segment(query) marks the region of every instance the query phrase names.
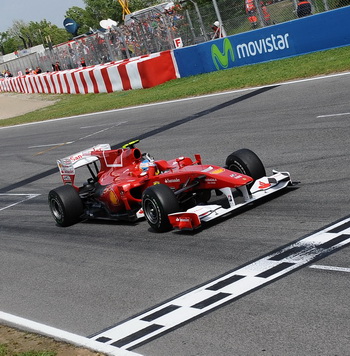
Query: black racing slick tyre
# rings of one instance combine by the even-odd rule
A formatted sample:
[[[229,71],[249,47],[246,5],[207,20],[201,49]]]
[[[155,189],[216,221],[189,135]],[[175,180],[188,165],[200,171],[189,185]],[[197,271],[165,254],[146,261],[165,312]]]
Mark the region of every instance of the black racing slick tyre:
[[[169,231],[173,228],[169,221],[168,214],[174,213],[179,211],[180,209],[178,201],[175,195],[171,189],[167,186],[162,184],[158,184],[153,186],[148,187],[143,193],[142,200],[142,205],[145,217],[149,225],[157,232],[164,232]]]
[[[84,209],[82,201],[77,191],[70,185],[64,185],[50,191],[48,195],[48,201],[51,212],[55,220],[58,225],[64,227],[72,225],[80,221],[80,218],[83,213]]]
[[[230,170],[252,177],[254,181],[266,175],[265,167],[258,156],[252,151],[248,149],[243,148],[234,152],[227,157],[226,162],[226,167]]]

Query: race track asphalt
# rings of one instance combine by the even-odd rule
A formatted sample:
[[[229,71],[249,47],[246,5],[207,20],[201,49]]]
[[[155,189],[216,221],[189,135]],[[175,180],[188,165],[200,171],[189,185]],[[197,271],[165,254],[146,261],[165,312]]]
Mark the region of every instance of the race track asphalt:
[[[207,282],[259,259],[265,255],[349,216],[349,179],[350,151],[348,140],[350,134],[349,73],[343,75],[229,93],[28,125],[0,129],[0,230],[1,240],[0,258],[1,278],[0,311],[12,314],[84,336],[90,336]],[[268,172],[274,169],[289,171],[293,179],[300,182],[297,188],[194,233],[153,234],[145,221],[134,223],[84,222],[68,228],[60,228],[55,225],[47,206],[47,192],[61,183],[55,164],[56,160],[99,143],[110,143],[113,147],[137,137],[142,139],[137,147],[161,160],[200,153],[204,163],[223,165],[227,155],[237,149],[245,147],[255,151],[265,164]],[[146,356],[245,355],[255,356],[348,355],[350,319],[349,305],[350,275],[348,236],[350,231],[345,228],[342,235],[346,244],[329,253],[320,253],[319,260],[284,275],[230,303],[208,311],[204,315],[134,349],[138,353]]]

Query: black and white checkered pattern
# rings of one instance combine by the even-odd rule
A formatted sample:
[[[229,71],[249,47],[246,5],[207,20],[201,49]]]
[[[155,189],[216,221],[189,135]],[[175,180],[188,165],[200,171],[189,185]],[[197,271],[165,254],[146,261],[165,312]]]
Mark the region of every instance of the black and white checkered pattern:
[[[151,309],[92,336],[94,340],[123,349],[130,350],[145,343],[165,333],[228,303],[233,301],[290,273],[322,258],[350,243],[350,216],[321,230],[288,245],[278,249],[254,261],[225,274],[205,284],[195,288],[171,299]]]

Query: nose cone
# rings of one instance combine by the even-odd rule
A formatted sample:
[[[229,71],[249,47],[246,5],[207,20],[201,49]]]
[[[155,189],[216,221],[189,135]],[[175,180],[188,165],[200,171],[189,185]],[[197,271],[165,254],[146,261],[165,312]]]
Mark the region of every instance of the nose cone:
[[[253,181],[253,180],[254,179],[249,176],[223,168],[218,167],[211,171],[207,173],[208,180],[216,181],[218,183],[223,186],[230,187],[236,187],[240,186],[245,185]]]

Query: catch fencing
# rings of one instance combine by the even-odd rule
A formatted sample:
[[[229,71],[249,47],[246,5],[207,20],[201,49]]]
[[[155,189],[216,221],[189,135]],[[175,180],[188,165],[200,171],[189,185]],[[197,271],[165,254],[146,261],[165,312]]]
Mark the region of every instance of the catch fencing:
[[[297,0],[269,0],[265,1],[253,0],[216,0],[200,6],[194,0],[186,0],[174,5],[174,3],[165,3],[135,12],[127,16],[123,25],[76,38],[66,43],[48,48],[44,52],[31,54],[0,64],[0,72],[8,70],[16,76],[20,71],[24,74],[26,68],[33,69],[39,67],[45,72],[50,72],[54,70],[54,63],[59,62],[61,69],[72,69],[87,65],[87,66],[106,63],[173,49],[177,46],[188,46],[208,41],[215,38],[214,22],[219,21],[221,25],[221,33],[228,36],[297,19]],[[318,13],[349,5],[350,0],[310,0],[312,7],[312,14]]]

